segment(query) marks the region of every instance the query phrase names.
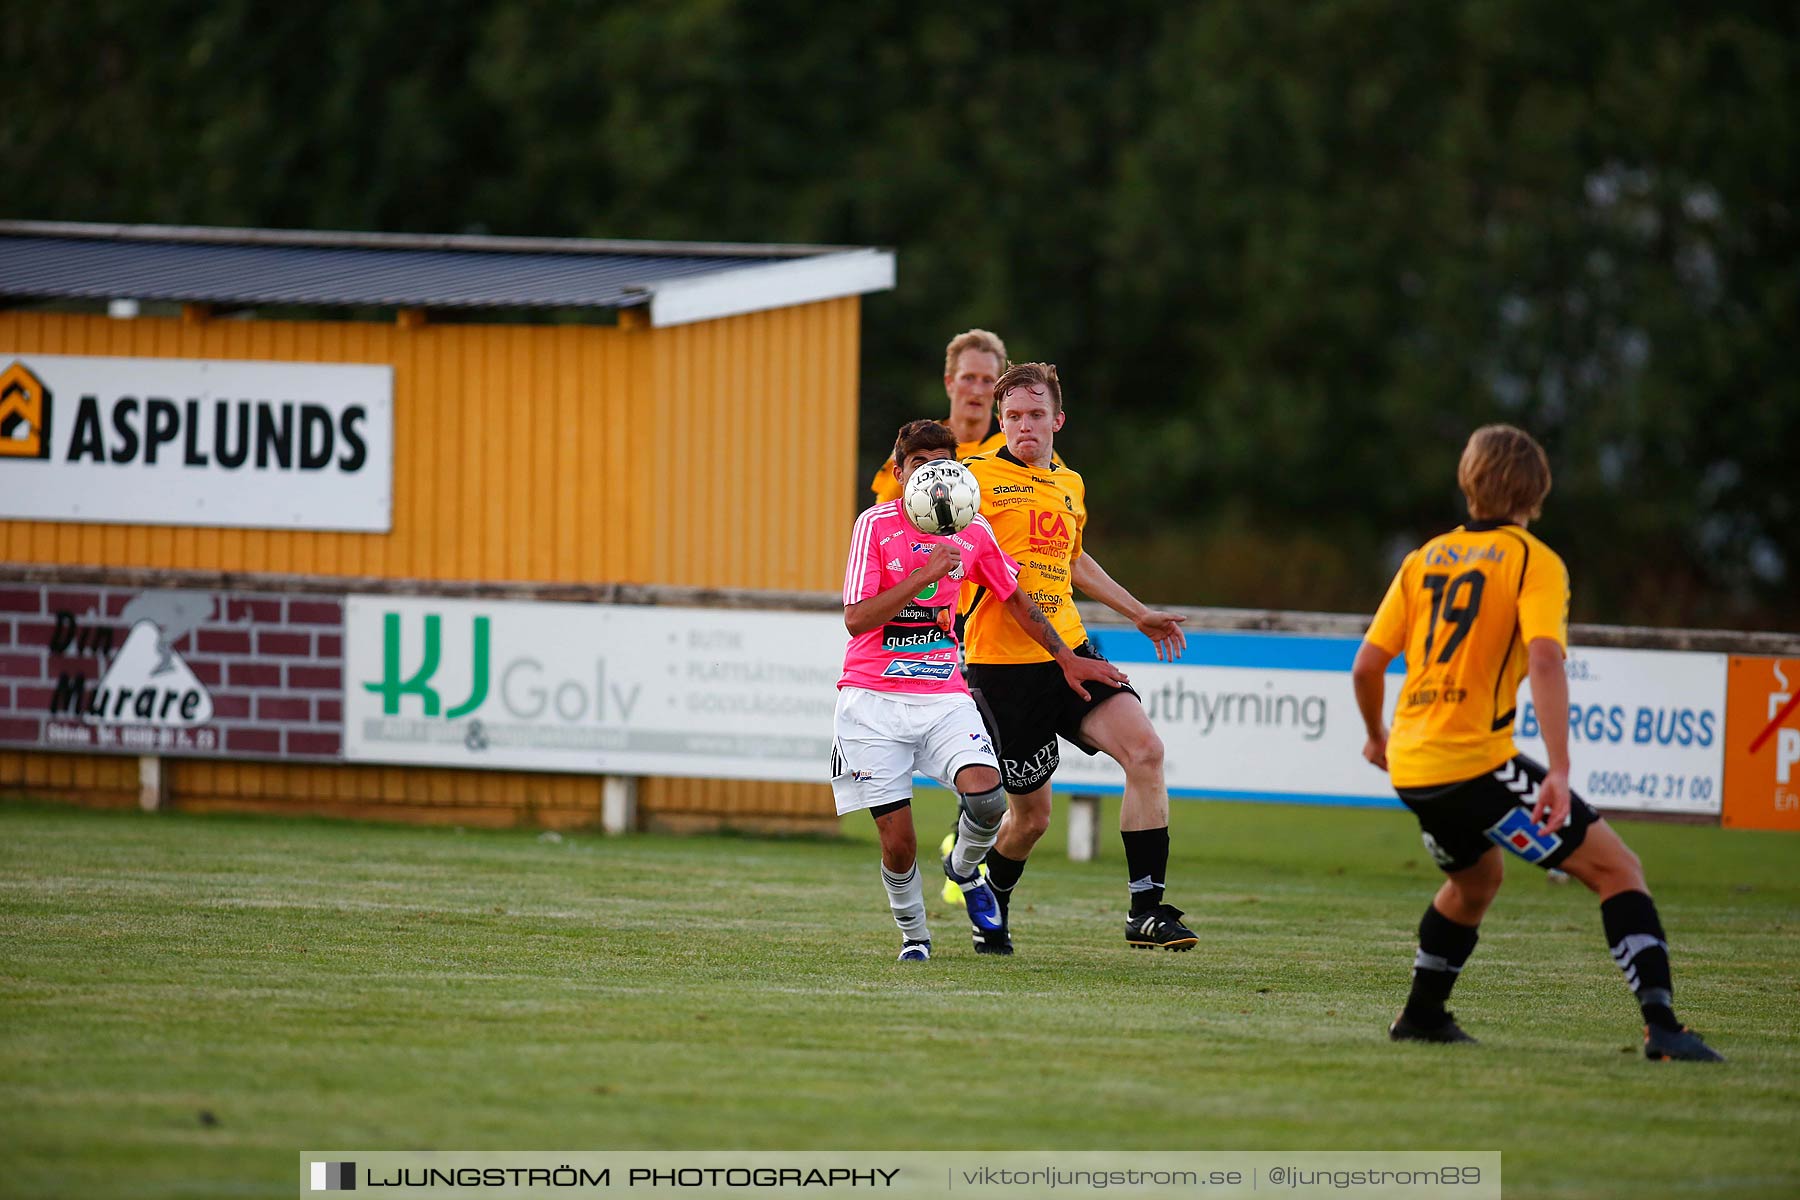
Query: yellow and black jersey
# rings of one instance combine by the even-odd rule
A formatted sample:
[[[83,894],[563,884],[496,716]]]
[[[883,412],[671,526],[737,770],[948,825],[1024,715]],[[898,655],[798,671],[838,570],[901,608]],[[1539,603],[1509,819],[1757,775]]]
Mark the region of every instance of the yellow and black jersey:
[[[901,485],[894,475],[894,463],[891,455],[880,467],[870,485],[877,504],[900,498]],[[977,455],[991,454],[1005,447],[1004,433],[996,432],[980,441],[959,443],[956,449],[956,458],[961,461]],[[1053,455],[1053,461],[1060,464],[1061,460]]]
[[[1550,638],[1566,651],[1569,591],[1566,565],[1547,545],[1516,524],[1474,520],[1408,554],[1375,615],[1365,640],[1389,653],[1405,655],[1406,670],[1387,750],[1391,780],[1395,787],[1427,787],[1468,779],[1495,769],[1517,753],[1512,737],[1517,691],[1527,672],[1527,645],[1536,638]]]
[[[1034,468],[1016,458],[1003,444],[992,453],[973,456],[964,461],[982,488],[981,509],[1003,551],[1021,565],[1018,588],[1034,600],[1069,647],[1079,646],[1087,638],[1073,599],[1072,566],[1082,552],[1086,516],[1084,482],[1078,473],[1055,460],[1046,468]],[[995,664],[1043,662],[1051,658],[989,594],[966,584],[961,601],[966,614],[965,660],[970,663]]]

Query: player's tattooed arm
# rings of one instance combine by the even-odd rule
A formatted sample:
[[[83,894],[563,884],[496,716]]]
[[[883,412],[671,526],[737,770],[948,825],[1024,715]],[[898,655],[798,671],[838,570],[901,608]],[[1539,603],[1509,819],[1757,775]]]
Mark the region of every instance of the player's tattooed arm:
[[[1068,684],[1085,700],[1091,698],[1083,683],[1095,681],[1119,687],[1128,682],[1126,675],[1104,659],[1078,657],[1067,645],[1038,605],[1019,588],[1005,602],[1008,611],[1025,632],[1050,653],[1061,669]]]
[[[1021,589],[1014,591],[1006,602],[1015,620],[1036,642],[1055,657],[1070,651],[1047,616],[1029,595]]]

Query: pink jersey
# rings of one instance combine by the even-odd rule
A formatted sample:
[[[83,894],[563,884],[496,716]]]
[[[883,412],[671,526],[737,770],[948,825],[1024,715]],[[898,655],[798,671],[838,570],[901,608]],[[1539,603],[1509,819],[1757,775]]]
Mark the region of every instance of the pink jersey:
[[[1014,593],[1019,566],[1001,550],[987,521],[979,515],[965,530],[949,538],[920,533],[899,511],[899,501],[887,501],[863,511],[854,527],[842,598],[846,606],[874,597],[922,567],[935,544],[951,540],[962,550],[961,566],[927,587],[883,626],[853,638],[847,647],[843,674],[837,685],[911,694],[968,692],[959,668],[954,619],[961,582],[965,577],[1003,601]]]

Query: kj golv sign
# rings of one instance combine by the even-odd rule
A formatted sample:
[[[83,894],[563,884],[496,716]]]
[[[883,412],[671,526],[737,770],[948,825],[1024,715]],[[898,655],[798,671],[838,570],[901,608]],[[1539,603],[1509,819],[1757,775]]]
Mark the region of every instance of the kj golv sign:
[[[391,528],[392,368],[387,366],[0,353],[0,518],[385,532]]]
[[[346,606],[345,754],[354,761],[824,782],[830,750],[835,691],[845,640],[842,622],[831,615],[352,596]]]

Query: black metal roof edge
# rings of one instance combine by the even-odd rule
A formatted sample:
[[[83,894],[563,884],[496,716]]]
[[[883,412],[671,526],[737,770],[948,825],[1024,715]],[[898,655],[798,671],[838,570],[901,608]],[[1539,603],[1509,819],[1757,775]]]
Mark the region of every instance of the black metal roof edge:
[[[376,233],[352,231],[313,231],[220,227],[21,220],[0,220],[0,236],[10,236],[177,244],[246,245],[348,249],[421,250],[562,255],[628,255],[682,257],[799,258],[881,247],[818,244],[695,242],[617,239],[549,238],[479,235]]]
[[[619,296],[603,300],[506,298],[450,299],[387,296],[348,298],[338,294],[291,294],[196,292],[191,289],[133,289],[127,298],[142,302],[176,303],[195,302],[259,308],[317,307],[324,308],[366,307],[447,310],[519,309],[524,310],[585,309],[604,310],[641,307],[651,303],[652,293],[637,285],[622,287]],[[107,301],[122,297],[118,289],[98,288],[45,289],[0,282],[0,298],[11,300],[42,300]]]

